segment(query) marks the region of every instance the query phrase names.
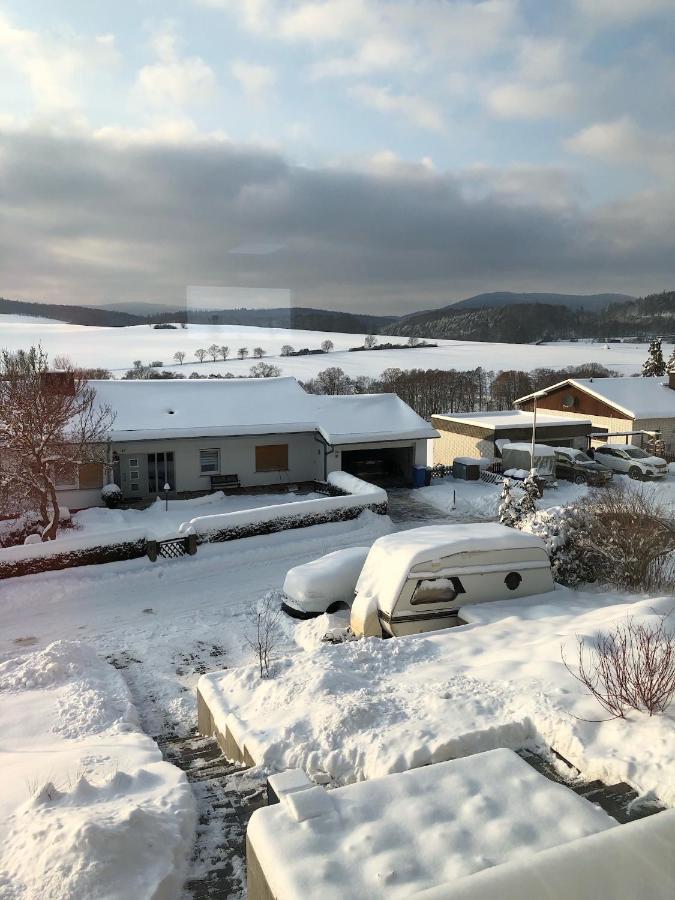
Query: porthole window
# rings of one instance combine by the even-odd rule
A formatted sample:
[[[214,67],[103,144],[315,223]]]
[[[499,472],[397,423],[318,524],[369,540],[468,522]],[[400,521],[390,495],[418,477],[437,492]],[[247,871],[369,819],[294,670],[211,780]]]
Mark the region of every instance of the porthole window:
[[[522,582],[522,576],[517,572],[509,572],[503,581],[508,589],[513,591],[517,589]]]

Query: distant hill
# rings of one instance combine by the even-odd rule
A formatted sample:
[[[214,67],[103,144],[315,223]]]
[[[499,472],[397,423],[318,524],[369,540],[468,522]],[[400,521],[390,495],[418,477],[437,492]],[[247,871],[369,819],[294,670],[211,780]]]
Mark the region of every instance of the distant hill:
[[[131,325],[143,324],[144,319],[124,312],[116,312],[100,308],[71,305],[51,304],[35,302],[9,300],[0,298],[0,315],[5,314],[47,318],[60,322],[87,326],[112,327],[121,327]]]
[[[630,302],[637,299],[629,295],[613,293],[605,293],[586,295],[547,293],[520,293],[503,291],[480,294],[448,305],[455,309],[498,308],[506,306],[529,304],[561,305],[571,309],[585,309],[591,311],[601,309],[613,304]]]

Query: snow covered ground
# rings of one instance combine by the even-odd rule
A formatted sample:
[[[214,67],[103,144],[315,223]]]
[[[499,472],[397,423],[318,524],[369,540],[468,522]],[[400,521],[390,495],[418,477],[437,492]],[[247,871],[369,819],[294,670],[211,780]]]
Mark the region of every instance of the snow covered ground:
[[[41,650],[17,657],[0,664],[0,719],[3,723],[0,756],[3,787],[0,797],[0,895],[7,900],[107,897],[111,900],[176,897],[183,882],[194,837],[196,811],[194,799],[184,774],[163,760],[155,741],[141,731],[128,688],[120,673],[81,642],[58,641]]]
[[[202,374],[230,372],[245,376],[256,361],[252,357],[254,347],[261,346],[266,352],[265,359],[280,367],[283,373],[306,381],[328,366],[337,366],[353,377],[361,375],[378,376],[387,368],[428,368],[468,370],[481,366],[489,370],[559,367],[595,362],[629,375],[639,371],[647,354],[647,345],[565,342],[526,346],[516,344],[457,341],[437,341],[440,347],[414,350],[390,350],[350,353],[348,347],[363,345],[364,335],[222,325],[189,325],[186,329],[162,330],[146,326],[99,328],[28,320],[24,323],[8,322],[9,316],[0,316],[0,347],[15,350],[40,342],[51,358],[58,354],[67,354],[77,365],[108,368],[121,376],[137,358],[146,363],[161,359],[166,369],[170,367],[187,375],[194,370]],[[247,347],[250,355],[246,360],[230,359],[225,361],[199,363],[193,353],[200,348],[207,349],[211,344],[229,346],[233,358],[240,347]],[[296,349],[318,349],[325,338],[333,341],[335,348],[331,353],[299,357],[280,357],[281,346],[288,344]],[[173,363],[173,354],[178,351],[187,353],[182,367]],[[406,342],[403,338],[384,336],[382,342]],[[669,356],[672,347],[664,345],[664,355]]]
[[[254,665],[204,676],[198,685],[218,728],[223,729],[229,715],[237,718],[229,724],[257,763],[275,771],[299,767],[311,773],[326,773],[340,785],[497,748],[553,747],[590,779],[630,782],[641,795],[654,795],[675,806],[675,709],[654,718],[635,712],[622,719],[609,719],[588,692],[565,670],[561,652],[574,664],[577,635],[589,637],[633,616],[636,621],[653,621],[658,614],[675,615],[673,598],[579,593],[559,589],[551,593],[521,600],[470,607],[469,625],[424,635],[392,640],[367,639],[334,646],[322,644],[278,661],[275,677],[261,681]]]
[[[292,492],[263,494],[225,495],[221,490],[205,496],[184,500],[169,500],[167,511],[165,500],[159,499],[144,509],[120,509],[90,508],[74,514],[72,520],[75,529],[63,529],[60,534],[64,537],[120,532],[126,529],[145,529],[147,535],[158,537],[176,533],[180,525],[198,516],[212,516],[269,506],[325,498],[316,492],[299,494]]]

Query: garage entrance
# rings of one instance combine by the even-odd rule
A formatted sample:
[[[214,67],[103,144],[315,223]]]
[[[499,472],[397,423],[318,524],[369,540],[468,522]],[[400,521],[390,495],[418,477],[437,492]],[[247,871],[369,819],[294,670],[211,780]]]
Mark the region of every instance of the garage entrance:
[[[368,482],[384,488],[405,486],[410,484],[412,479],[412,469],[414,458],[414,448],[409,446],[394,448],[377,448],[342,451],[341,457],[342,463],[342,470]]]

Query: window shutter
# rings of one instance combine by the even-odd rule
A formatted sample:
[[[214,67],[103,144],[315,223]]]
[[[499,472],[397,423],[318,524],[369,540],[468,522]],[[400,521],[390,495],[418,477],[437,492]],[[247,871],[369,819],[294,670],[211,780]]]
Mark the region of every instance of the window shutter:
[[[264,445],[256,446],[255,450],[256,460],[256,472],[277,471],[288,471],[288,444],[276,444],[274,445]]]
[[[79,485],[80,489],[91,489],[103,487],[103,466],[98,463],[92,463],[88,464],[83,464],[79,466]]]

